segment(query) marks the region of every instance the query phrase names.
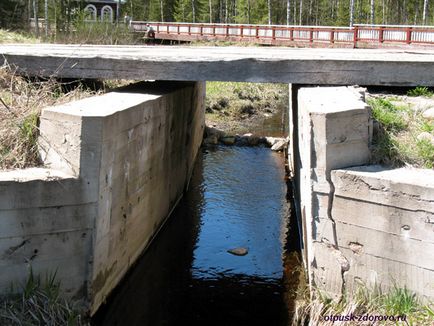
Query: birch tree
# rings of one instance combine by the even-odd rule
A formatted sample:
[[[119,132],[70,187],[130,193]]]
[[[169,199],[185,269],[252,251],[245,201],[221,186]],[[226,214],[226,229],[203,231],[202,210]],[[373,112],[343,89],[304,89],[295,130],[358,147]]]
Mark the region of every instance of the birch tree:
[[[426,25],[426,20],[428,5],[428,0],[424,0],[423,9],[423,18],[422,16],[423,25]]]

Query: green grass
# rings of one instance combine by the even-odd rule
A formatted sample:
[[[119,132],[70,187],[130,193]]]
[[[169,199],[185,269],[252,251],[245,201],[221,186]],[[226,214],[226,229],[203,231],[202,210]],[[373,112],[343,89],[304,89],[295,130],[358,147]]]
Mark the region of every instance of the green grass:
[[[395,133],[404,130],[408,125],[406,119],[406,113],[408,112],[406,108],[398,107],[393,105],[390,101],[380,98],[373,100],[369,101],[369,103],[372,107],[372,113],[374,118],[383,125],[386,130]]]
[[[325,321],[323,316],[338,315],[350,315],[352,314],[360,316],[365,314],[381,316],[405,316],[407,321],[400,324],[405,325],[411,325],[432,326],[434,314],[434,307],[433,303],[423,304],[416,294],[405,288],[394,286],[387,291],[382,291],[380,287],[376,286],[369,288],[360,283],[352,293],[346,293],[338,302],[326,293],[315,289],[313,299],[306,297],[298,302],[292,325],[302,325],[309,321],[313,325],[334,325],[333,321]],[[398,325],[401,323],[391,322],[379,322],[378,325]],[[345,325],[355,324],[354,323],[341,323]]]
[[[429,140],[419,139],[417,137],[424,131],[434,136],[434,124],[433,122],[423,118],[422,113],[418,111],[414,111],[407,107],[396,106],[389,100],[382,98],[376,98],[372,99],[367,99],[372,108],[372,114],[374,118],[379,124],[378,131],[374,134],[372,154],[373,163],[378,163],[396,167],[407,165],[423,168],[428,168],[432,169],[434,166],[434,146]]]
[[[0,325],[54,325],[64,325],[79,326],[88,324],[80,314],[77,304],[71,302],[62,298],[60,294],[61,285],[56,279],[56,272],[46,276],[42,281],[40,277],[34,275],[31,269],[26,283],[19,288],[19,294],[11,294],[0,299]]]
[[[419,86],[415,88],[408,91],[407,94],[409,96],[415,97],[420,96],[428,97],[432,97],[434,94],[430,89],[426,87]]]
[[[39,42],[39,40],[33,36],[21,33],[9,31],[8,30],[0,29],[0,43],[35,43]]]

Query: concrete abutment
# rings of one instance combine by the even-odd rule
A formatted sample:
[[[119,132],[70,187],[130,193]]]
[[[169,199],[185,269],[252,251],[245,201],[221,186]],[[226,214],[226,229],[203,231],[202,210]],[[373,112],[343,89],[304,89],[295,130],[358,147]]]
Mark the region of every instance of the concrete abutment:
[[[150,242],[180,198],[188,182],[204,131],[204,110],[205,86],[203,82],[157,82],[153,83],[140,83],[117,91],[44,110],[41,117],[39,146],[45,168],[0,172],[0,293],[6,293],[12,284],[23,284],[31,267],[34,273],[42,275],[56,272],[64,290],[69,297],[84,298],[85,308],[94,313]]]
[[[372,127],[370,108],[365,104],[363,90],[350,87],[324,87],[308,88],[292,85],[292,98],[298,100],[290,105],[292,120],[293,140],[289,160],[294,169],[295,192],[299,205],[297,209],[303,232],[303,256],[310,286],[330,294],[335,300],[339,300],[343,294],[352,292],[359,283],[370,287],[381,286],[385,291],[396,286],[409,289],[425,300],[432,300],[434,296],[434,260],[433,254],[434,170],[408,168],[394,169],[369,164]]]

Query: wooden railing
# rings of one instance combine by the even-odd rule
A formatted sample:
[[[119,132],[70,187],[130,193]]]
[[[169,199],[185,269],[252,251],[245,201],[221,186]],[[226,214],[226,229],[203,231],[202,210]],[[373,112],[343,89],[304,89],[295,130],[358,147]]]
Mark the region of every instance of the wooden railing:
[[[345,27],[301,26],[259,25],[227,24],[208,24],[144,22],[132,21],[131,28],[137,32],[144,32],[148,29],[147,24],[154,30],[156,39],[163,39],[184,41],[201,40],[219,40],[252,42],[264,44],[299,44],[321,46],[345,45],[355,47],[359,47],[364,45],[379,46],[383,44],[408,44],[417,44],[429,46],[434,45],[434,27],[412,26],[377,26],[357,25],[351,28]]]

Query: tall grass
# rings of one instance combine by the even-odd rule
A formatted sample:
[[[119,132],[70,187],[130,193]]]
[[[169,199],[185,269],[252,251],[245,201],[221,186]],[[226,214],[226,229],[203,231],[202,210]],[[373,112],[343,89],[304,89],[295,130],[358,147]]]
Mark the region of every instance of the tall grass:
[[[10,295],[0,300],[0,325],[4,326],[27,325],[40,325],[61,326],[68,325],[75,326],[88,325],[87,321],[80,315],[78,307],[73,304],[69,301],[64,299],[60,296],[60,284],[56,279],[56,273],[49,274],[42,281],[40,277],[34,275],[31,269],[26,282],[20,289],[21,294]]]
[[[387,292],[383,292],[379,286],[375,286],[370,288],[360,284],[353,293],[348,293],[338,302],[334,301],[325,293],[318,290],[314,292],[314,299],[306,298],[299,300],[296,309],[292,323],[293,326],[300,325],[311,325],[332,326],[338,322],[331,320],[329,316],[338,316],[342,318],[338,323],[343,326],[356,325],[411,325],[432,326],[434,321],[433,303],[423,304],[417,296],[408,289],[395,286]],[[360,322],[350,321],[343,321],[344,316],[389,316],[398,317],[405,320],[400,322],[388,320],[388,321],[373,322],[368,320]]]
[[[9,169],[36,166],[40,164],[37,147],[37,140],[39,133],[39,118],[41,110],[44,107],[64,103],[76,99],[87,97],[96,93],[79,86],[66,94],[62,88],[62,84],[53,80],[30,80],[17,75],[8,67],[0,67],[0,169]]]
[[[137,33],[133,33],[128,27],[128,26],[122,23],[112,23],[99,21],[93,22],[87,22],[85,19],[85,14],[83,12],[76,14],[70,31],[66,32],[57,32],[54,36],[53,41],[57,43],[91,44],[107,45],[134,44],[143,43],[143,41]]]
[[[429,140],[417,138],[422,132],[426,132],[434,136],[434,123],[424,118],[419,110],[413,110],[405,106],[397,106],[387,99],[381,98],[368,99],[368,102],[371,106],[374,119],[379,123],[379,127],[377,131],[374,135],[373,144],[373,159],[374,163],[379,163],[397,167],[405,165],[410,165],[415,167],[430,168],[434,168],[434,144]]]

